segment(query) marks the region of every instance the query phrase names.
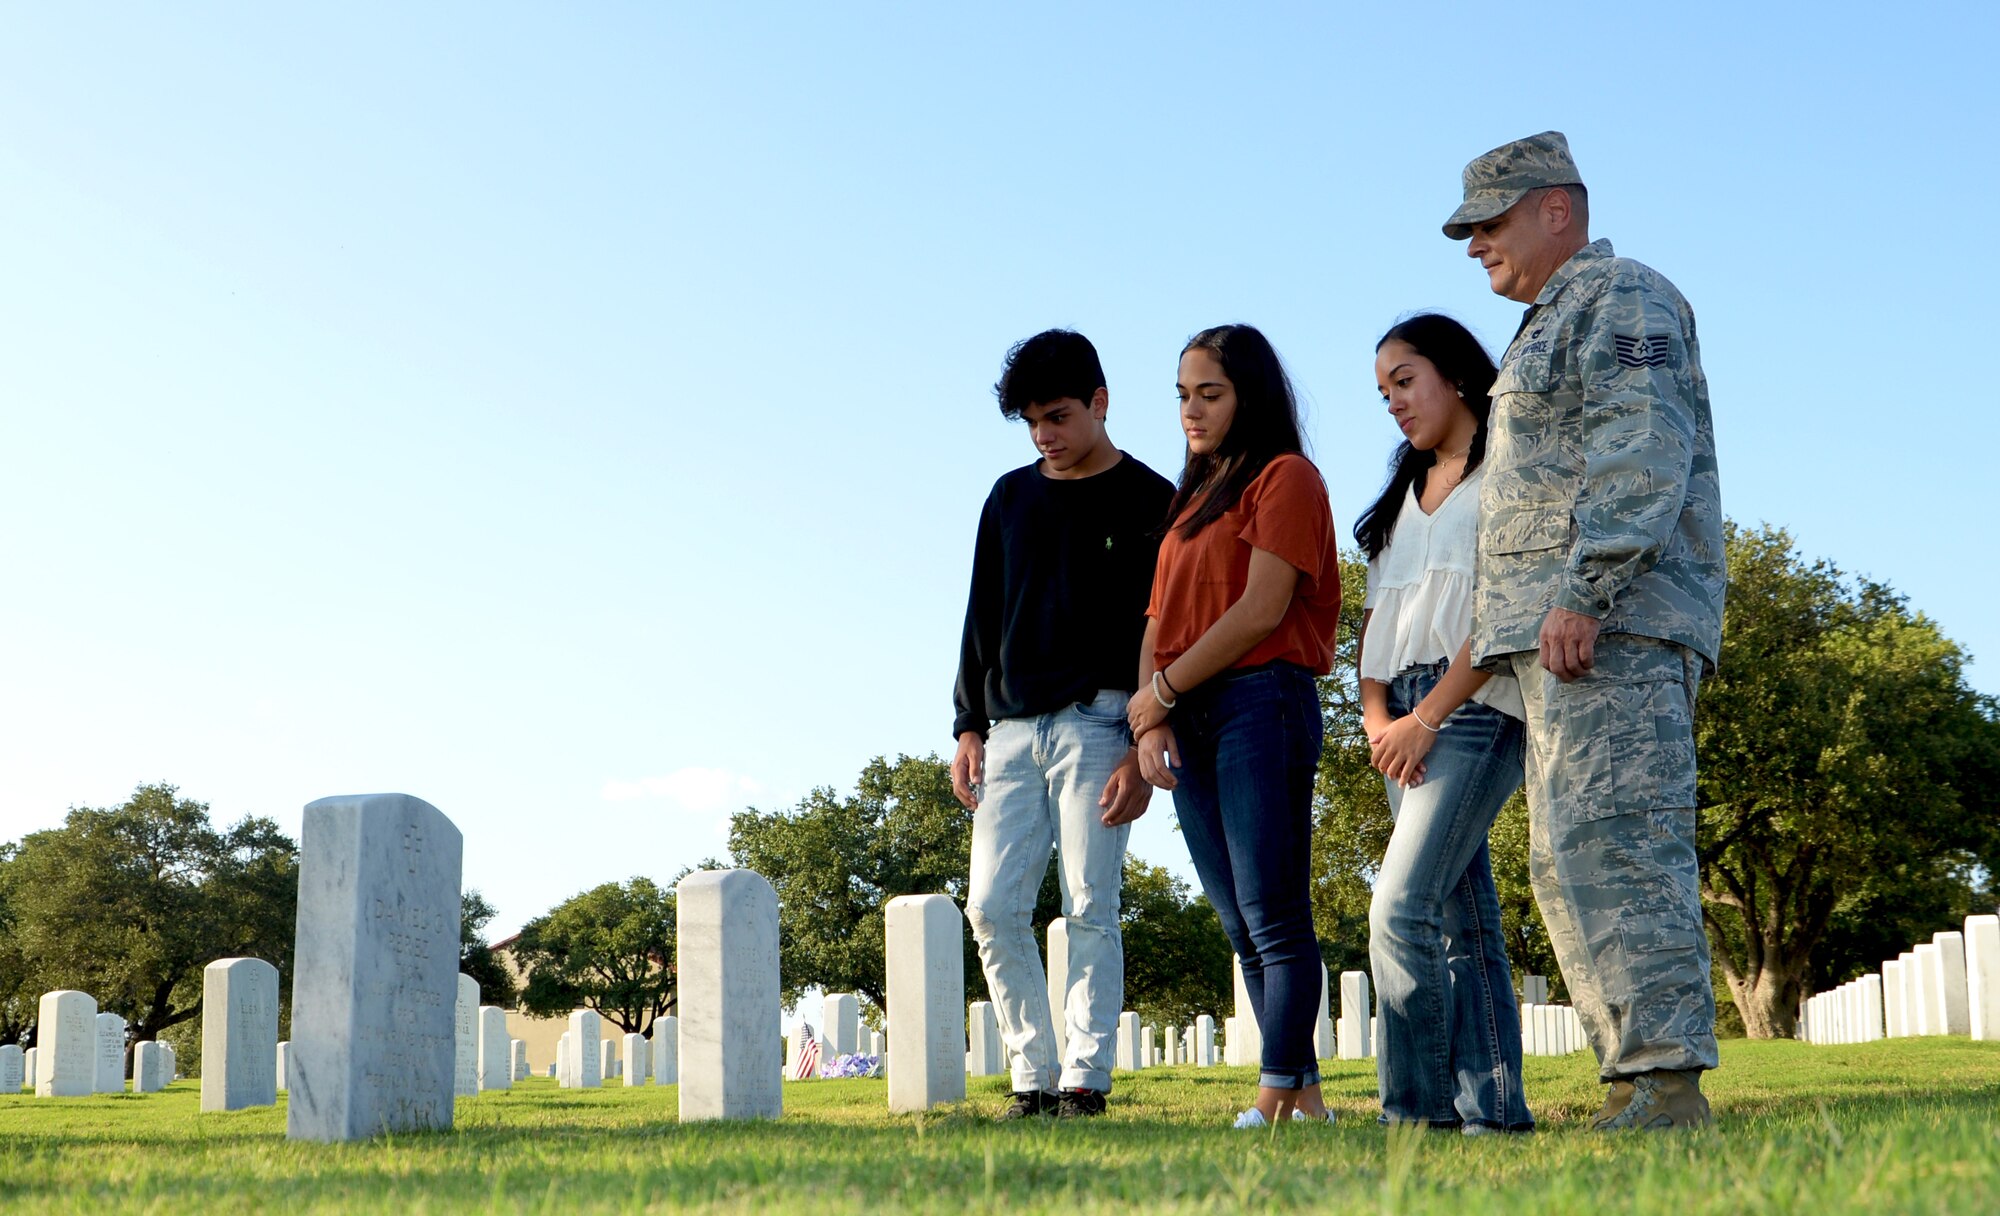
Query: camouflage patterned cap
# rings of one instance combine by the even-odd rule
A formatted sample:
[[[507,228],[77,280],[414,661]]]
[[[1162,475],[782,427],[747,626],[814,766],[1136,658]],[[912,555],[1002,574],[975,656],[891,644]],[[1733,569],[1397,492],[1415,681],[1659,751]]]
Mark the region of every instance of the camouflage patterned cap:
[[[1464,201],[1443,225],[1443,233],[1452,240],[1468,240],[1473,226],[1502,215],[1532,189],[1549,186],[1578,184],[1582,181],[1570,153],[1565,136],[1559,131],[1548,131],[1502,145],[1468,163],[1463,172]]]

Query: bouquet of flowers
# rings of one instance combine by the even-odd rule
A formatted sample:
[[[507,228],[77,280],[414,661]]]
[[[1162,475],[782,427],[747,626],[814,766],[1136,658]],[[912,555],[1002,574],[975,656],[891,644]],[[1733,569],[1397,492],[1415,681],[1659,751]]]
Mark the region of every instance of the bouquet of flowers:
[[[870,1078],[879,1077],[882,1072],[882,1056],[873,1054],[861,1053],[841,1054],[822,1064],[819,1075],[824,1079],[865,1077]]]

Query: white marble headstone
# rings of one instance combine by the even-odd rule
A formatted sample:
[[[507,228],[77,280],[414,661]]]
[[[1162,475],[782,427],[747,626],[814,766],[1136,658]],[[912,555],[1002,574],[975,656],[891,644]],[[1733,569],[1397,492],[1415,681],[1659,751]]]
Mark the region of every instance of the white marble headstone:
[[[622,1058],[620,1062],[620,1070],[626,1086],[630,1087],[643,1085],[648,1077],[651,1048],[645,1037],[637,1032],[629,1032],[622,1036]]]
[[[300,858],[287,1135],[293,1139],[342,1142],[392,1132],[450,1128],[453,1119],[454,1015],[461,934],[461,834],[446,816],[422,800],[399,793],[325,798],[305,807]]]
[[[277,1093],[277,1068],[279,974],[271,963],[257,958],[228,958],[209,963],[203,975],[201,1111],[225,1111],[275,1104]]]
[[[1523,1003],[1539,1005],[1548,1004],[1548,985],[1546,977],[1539,975],[1528,975],[1523,978],[1522,995]]]
[[[566,1030],[559,1036],[556,1051],[556,1060],[551,1066],[551,1075],[558,1079],[559,1088],[574,1088],[575,1084],[571,1069],[572,1057],[569,1050],[570,1036]]]
[[[1369,975],[1363,971],[1345,971],[1340,974],[1339,1039],[1340,1059],[1365,1059],[1374,1055],[1371,1031],[1371,1005]]]
[[[1194,1029],[1193,1064],[1203,1067],[1215,1066],[1216,1061],[1215,1032],[1215,1020],[1210,1014],[1200,1014],[1195,1018]]]
[[[474,978],[461,972],[457,975],[454,1011],[454,1095],[459,1097],[476,1095],[479,1091],[480,989]]]
[[[1314,1035],[1315,1054],[1317,1058],[1328,1059],[1337,1058],[1337,1037],[1332,1015],[1329,971],[1323,962],[1321,966],[1320,1000]]]
[[[36,1088],[37,1080],[37,1070],[38,1048],[30,1047],[24,1053],[24,1086],[31,1091]]]
[[[16,1044],[0,1045],[0,1094],[18,1094],[26,1083],[25,1052]]]
[[[164,1045],[152,1040],[146,1040],[135,1045],[134,1060],[133,1093],[153,1093],[164,1089],[171,1079],[170,1060]]]
[[[1140,1026],[1137,1012],[1127,1010],[1120,1013],[1117,1023],[1114,1050],[1114,1067],[1121,1070],[1135,1070],[1141,1067],[1139,1055],[1139,1037]]]
[[[510,1039],[509,1047],[512,1078],[517,1081],[526,1079],[532,1074],[528,1061],[525,1041],[520,1039]]]
[[[601,1017],[596,1011],[588,1009],[574,1009],[569,1016],[568,1047],[570,1058],[571,1088],[600,1088],[605,1073]]]
[[[895,1033],[889,1048],[888,1103],[891,1113],[915,1112],[965,1098],[964,965],[965,920],[961,911],[947,895],[906,895],[891,899],[885,907],[886,1016]]]
[[[1891,1038],[1900,1038],[1906,1035],[1901,973],[1902,965],[1898,960],[1884,961],[1881,973],[1881,983],[1884,1002],[1885,1026],[1885,1036]]]
[[[1951,1035],[1969,1035],[1967,966],[1963,934],[1957,931],[1943,931],[1935,934],[1933,940],[1936,950],[1934,965],[1937,969],[1936,990],[1940,995],[1942,1014],[1940,1033]]]
[[[1260,1066],[1262,1061],[1262,1042],[1261,1027],[1250,999],[1240,956],[1232,955],[1236,1031],[1229,1037],[1236,1063],[1245,1066]]]
[[[1937,947],[1931,943],[1918,943],[1913,950],[1916,972],[1913,989],[1918,1034],[1927,1036],[1943,1034],[1942,1009],[1942,975],[1937,965]]]
[[[1968,916],[1965,923],[1964,939],[1968,985],[1968,1015],[1969,1033],[1973,1039],[1983,1041],[2000,1040],[2000,916],[1985,914]]]
[[[974,1001],[968,1008],[968,1041],[971,1066],[968,1071],[973,1076],[1001,1075],[1005,1070],[1005,1054],[993,1005],[986,1001]]]
[[[125,1042],[127,1027],[126,1020],[114,1013],[100,1012],[97,1016],[98,1041],[94,1085],[95,1092],[122,1092],[126,1089]]]
[[[515,1076],[514,1041],[509,1035],[505,1009],[497,1006],[483,1005],[478,1008],[477,1021],[476,1084],[479,1091],[511,1089]]]
[[[652,1073],[656,1085],[674,1085],[679,1083],[679,1020],[677,1016],[668,1015],[656,1018],[652,1027]]]
[[[860,1030],[858,998],[848,993],[830,993],[823,998],[824,1036],[829,1058],[857,1053],[860,1049]]]
[[[1068,923],[1066,918],[1056,917],[1050,923],[1047,930],[1046,987],[1057,1058],[1064,1056],[1069,1034],[1067,1015],[1067,1006],[1070,984]]]
[[[677,970],[679,1001],[680,1077],[678,1101],[680,1120],[778,1118],[782,1112],[779,973],[777,895],[766,879],[747,869],[689,873],[677,886]]]
[[[58,990],[43,994],[39,1003],[37,1025],[37,1095],[43,1097],[80,1096],[95,1093],[98,1052],[97,1010],[95,1000],[86,993],[70,990]]]

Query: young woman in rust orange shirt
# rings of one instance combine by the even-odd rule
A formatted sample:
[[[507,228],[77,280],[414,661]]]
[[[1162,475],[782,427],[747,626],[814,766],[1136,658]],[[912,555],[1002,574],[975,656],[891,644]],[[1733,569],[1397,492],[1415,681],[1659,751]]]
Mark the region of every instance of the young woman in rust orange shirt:
[[[1231,324],[1198,333],[1182,351],[1177,388],[1188,451],[1158,559],[1140,664],[1141,686],[1127,708],[1145,777],[1170,792],[1197,873],[1236,953],[1263,1042],[1259,1091],[1236,1125],[1255,1128],[1285,1118],[1332,1120],[1321,1096],[1314,1039],[1323,972],[1309,901],[1311,802],[1323,730],[1314,676],[1330,672],[1341,594],[1335,532],[1325,484],[1303,449],[1295,397],[1277,352],[1257,329]]]

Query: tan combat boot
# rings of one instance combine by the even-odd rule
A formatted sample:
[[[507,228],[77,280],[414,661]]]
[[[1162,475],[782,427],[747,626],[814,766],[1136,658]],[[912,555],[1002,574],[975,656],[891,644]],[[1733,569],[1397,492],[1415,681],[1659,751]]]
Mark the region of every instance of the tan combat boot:
[[[1632,1094],[1622,1109],[1593,1123],[1594,1129],[1602,1131],[1690,1129],[1711,1126],[1713,1122],[1708,1102],[1700,1092],[1698,1084],[1699,1073],[1691,1071],[1655,1070],[1631,1078]]]
[[[1607,1121],[1622,1112],[1631,1101],[1635,1087],[1630,1079],[1618,1079],[1611,1082],[1609,1092],[1601,1109],[1590,1121],[1590,1126],[1594,1129],[1602,1129]]]

